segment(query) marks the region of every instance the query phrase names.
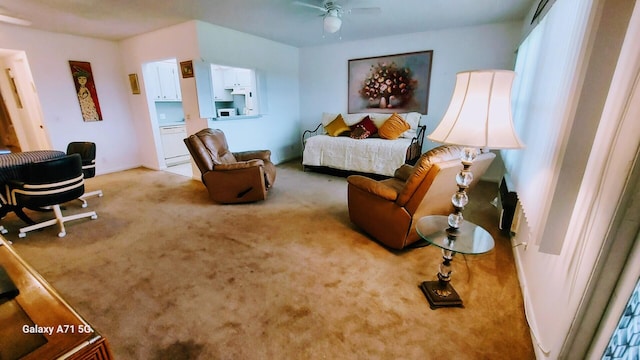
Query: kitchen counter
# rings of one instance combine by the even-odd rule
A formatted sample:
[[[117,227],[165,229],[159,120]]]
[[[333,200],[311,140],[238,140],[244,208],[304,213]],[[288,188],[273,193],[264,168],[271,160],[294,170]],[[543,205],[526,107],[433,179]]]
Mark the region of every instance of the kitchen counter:
[[[259,118],[263,115],[237,115],[239,116],[219,117],[211,119],[214,121],[224,121],[233,120],[252,119]]]
[[[175,122],[170,122],[160,123],[159,126],[160,128],[172,126],[177,126],[186,125],[185,121],[177,121]]]

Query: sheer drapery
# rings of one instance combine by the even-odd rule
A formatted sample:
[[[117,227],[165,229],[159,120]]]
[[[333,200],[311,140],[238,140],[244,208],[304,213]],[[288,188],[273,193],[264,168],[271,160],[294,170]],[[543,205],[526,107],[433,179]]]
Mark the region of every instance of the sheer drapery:
[[[516,74],[513,91],[513,109],[514,125],[526,146],[524,150],[505,150],[501,152],[507,170],[518,194],[532,240],[538,243],[545,225],[546,218],[557,179],[565,146],[573,120],[573,113],[577,96],[575,90],[580,80],[579,58],[585,47],[584,36],[592,1],[579,1],[557,0],[547,14],[519,46],[515,68]]]

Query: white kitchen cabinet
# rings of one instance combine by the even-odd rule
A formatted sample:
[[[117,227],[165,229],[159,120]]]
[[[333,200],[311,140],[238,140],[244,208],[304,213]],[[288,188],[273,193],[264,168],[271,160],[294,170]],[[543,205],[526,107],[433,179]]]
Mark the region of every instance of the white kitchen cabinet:
[[[212,85],[213,95],[214,101],[233,101],[233,97],[230,90],[225,88],[224,75],[225,70],[217,69],[212,69]]]
[[[181,101],[181,91],[179,82],[179,78],[177,66],[175,62],[160,62],[153,64],[154,68],[153,75],[156,77],[149,80],[152,85],[153,91],[152,96],[155,101]]]
[[[251,87],[251,70],[238,68],[234,68],[225,70],[223,74],[225,88],[230,89],[238,87]]]

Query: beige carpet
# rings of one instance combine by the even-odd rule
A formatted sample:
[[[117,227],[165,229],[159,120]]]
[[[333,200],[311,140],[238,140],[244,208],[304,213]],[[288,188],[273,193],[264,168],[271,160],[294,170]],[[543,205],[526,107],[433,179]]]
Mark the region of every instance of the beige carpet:
[[[345,178],[303,171],[297,162],[278,166],[278,177],[267,201],[255,204],[223,206],[210,202],[203,184],[185,177],[161,171],[138,169],[105,175],[88,180],[87,190],[101,188],[105,197],[89,199],[89,208],[98,212],[98,220],[80,220],[67,224],[67,237],[59,239],[55,227],[28,234],[23,240],[16,237],[21,221],[11,214],[2,220],[17,251],[41,273],[96,329],[109,339],[116,359],[534,359],[534,355],[509,241],[497,236],[495,249],[481,256],[456,256],[452,283],[463,298],[466,307],[431,310],[417,284],[434,278],[441,259],[438,248],[428,247],[393,253],[370,239],[348,221]],[[497,212],[488,202],[495,196],[496,184],[483,183],[471,195],[472,206],[465,215],[496,233]],[[68,213],[82,212],[78,202],[65,205]],[[36,219],[51,215],[30,212]]]

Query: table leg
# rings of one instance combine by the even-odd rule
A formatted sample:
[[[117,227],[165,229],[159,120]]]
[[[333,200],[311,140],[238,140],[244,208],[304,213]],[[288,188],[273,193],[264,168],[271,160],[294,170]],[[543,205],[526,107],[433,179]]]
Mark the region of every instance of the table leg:
[[[451,273],[452,273],[451,266],[455,252],[450,250],[442,249],[443,261],[439,266],[438,279],[437,281],[425,281],[420,284],[421,289],[425,295],[432,309],[435,309],[443,307],[462,307],[463,303],[462,300],[450,283]]]

